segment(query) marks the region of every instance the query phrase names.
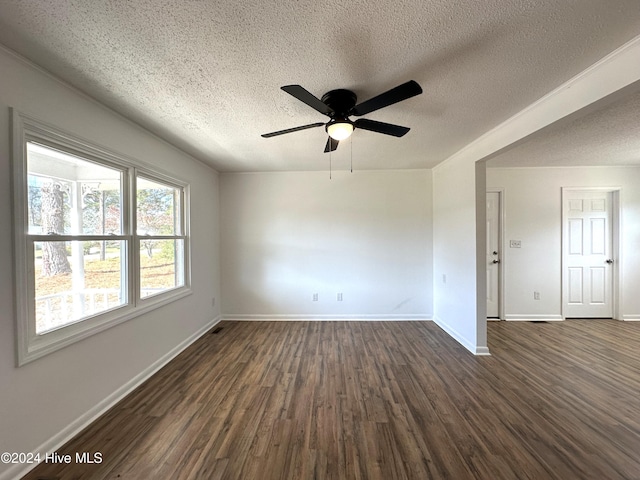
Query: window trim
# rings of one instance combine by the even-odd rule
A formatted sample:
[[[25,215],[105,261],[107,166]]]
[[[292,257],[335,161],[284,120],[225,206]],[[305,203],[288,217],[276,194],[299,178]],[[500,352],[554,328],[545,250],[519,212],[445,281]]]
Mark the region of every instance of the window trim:
[[[190,232],[189,227],[190,205],[190,188],[188,183],[153,166],[111,151],[58,129],[12,108],[11,113],[12,141],[11,147],[14,248],[14,297],[16,336],[16,365],[20,366],[95,334],[191,294]],[[103,235],[29,235],[27,189],[28,179],[27,143],[31,141],[51,147],[122,172],[122,226],[120,235],[108,236],[109,240],[123,240],[126,250],[127,272],[124,273],[127,279],[127,300],[124,304],[40,335],[35,333],[35,282],[33,258],[34,246],[38,240],[52,241],[91,240]],[[138,176],[178,188],[181,192],[180,220],[182,229],[180,238],[184,238],[183,285],[144,298],[140,298],[139,251],[134,248],[141,242],[135,228],[136,214],[136,180]]]

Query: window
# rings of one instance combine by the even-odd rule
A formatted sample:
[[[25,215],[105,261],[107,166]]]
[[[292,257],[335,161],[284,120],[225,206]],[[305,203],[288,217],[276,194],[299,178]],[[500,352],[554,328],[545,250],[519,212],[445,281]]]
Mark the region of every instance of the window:
[[[190,293],[188,269],[188,186],[178,180],[65,134],[13,111],[15,233],[18,357],[19,365]]]
[[[182,234],[181,217],[181,207],[182,189],[177,187],[161,183],[138,175],[137,180],[136,199],[137,233],[140,244],[138,249],[144,252],[140,257],[139,277],[140,281],[140,297],[147,297],[184,285],[184,267],[183,263],[185,238]]]

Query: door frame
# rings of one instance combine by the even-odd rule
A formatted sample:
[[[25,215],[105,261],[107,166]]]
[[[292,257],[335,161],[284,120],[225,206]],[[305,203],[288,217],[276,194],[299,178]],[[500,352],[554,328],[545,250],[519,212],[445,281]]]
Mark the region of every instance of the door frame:
[[[586,186],[584,187],[561,187],[561,311],[562,319],[566,320],[565,312],[566,296],[568,293],[565,288],[565,267],[566,263],[565,252],[565,243],[566,239],[565,226],[566,217],[565,210],[565,200],[569,192],[604,192],[611,193],[612,202],[611,207],[611,256],[614,261],[611,274],[612,288],[612,311],[613,319],[622,320],[620,313],[620,307],[622,303],[621,295],[622,271],[620,267],[622,263],[622,253],[621,236],[622,220],[621,203],[622,187]]]
[[[498,320],[505,320],[504,316],[505,308],[505,290],[504,267],[504,263],[506,258],[506,254],[504,238],[505,222],[505,189],[501,187],[486,188],[486,193],[497,193],[499,200],[499,207],[498,216],[499,223],[498,234],[499,258],[500,262],[498,265]],[[487,318],[487,320],[492,321],[496,319],[491,319]]]

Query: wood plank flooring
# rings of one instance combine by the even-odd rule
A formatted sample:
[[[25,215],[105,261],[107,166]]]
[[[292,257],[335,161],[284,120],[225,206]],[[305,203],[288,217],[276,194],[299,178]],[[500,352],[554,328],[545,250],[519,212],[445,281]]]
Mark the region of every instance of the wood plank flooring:
[[[456,479],[598,479],[640,479],[640,323],[594,320],[574,320],[554,323],[488,322],[490,357],[474,357],[431,322],[223,322],[220,333],[206,335],[61,449],[57,453],[102,452],[101,464],[40,465],[24,479],[161,479]]]

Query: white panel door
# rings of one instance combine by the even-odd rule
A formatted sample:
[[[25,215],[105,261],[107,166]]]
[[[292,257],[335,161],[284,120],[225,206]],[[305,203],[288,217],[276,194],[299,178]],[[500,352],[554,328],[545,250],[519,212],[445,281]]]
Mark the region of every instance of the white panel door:
[[[486,231],[487,239],[486,243],[487,297],[487,318],[499,318],[500,281],[499,283],[500,267],[500,192],[488,192],[486,198],[487,209],[486,216]]]
[[[612,193],[603,191],[565,191],[563,197],[563,300],[564,304],[563,313],[566,318],[613,318],[612,288],[612,279],[613,261],[611,256],[612,246]]]

